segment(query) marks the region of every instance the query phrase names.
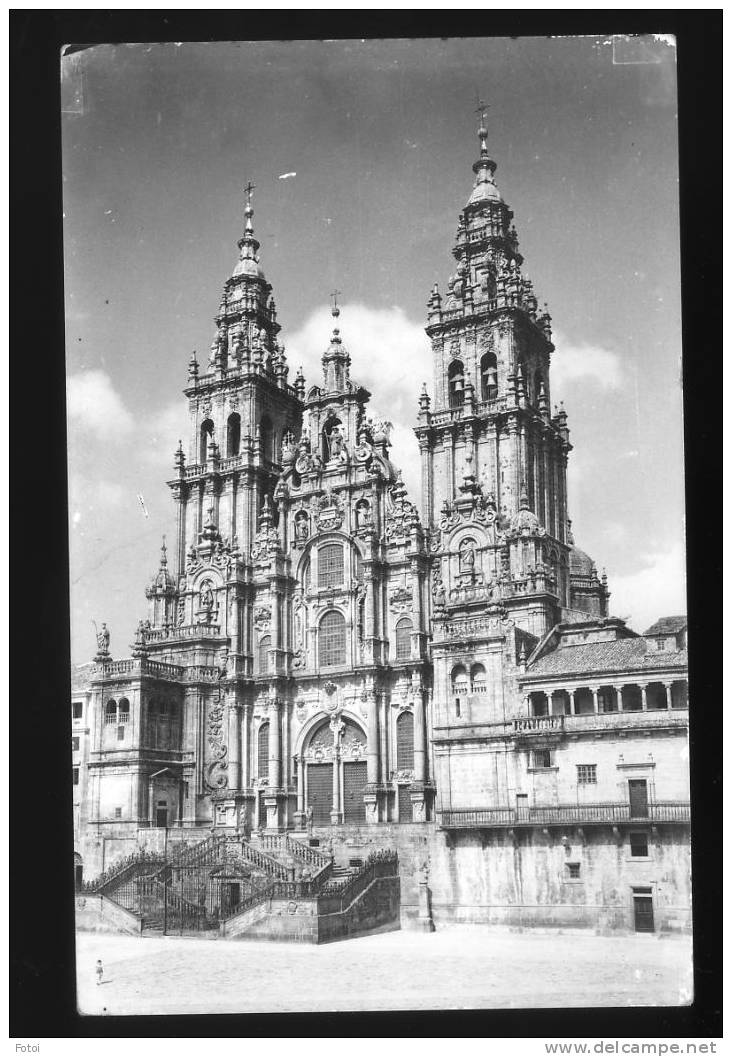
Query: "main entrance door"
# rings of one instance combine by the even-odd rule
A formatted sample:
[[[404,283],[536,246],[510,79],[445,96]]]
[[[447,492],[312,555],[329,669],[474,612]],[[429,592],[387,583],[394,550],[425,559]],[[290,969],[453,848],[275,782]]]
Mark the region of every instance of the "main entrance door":
[[[645,779],[629,779],[629,788],[630,808],[631,818],[648,818],[648,804],[647,783]]]
[[[307,799],[308,807],[312,807],[313,815],[313,823],[317,825],[329,825],[331,821],[330,815],[333,805],[333,763],[309,764],[307,775]]]
[[[646,890],[635,890],[633,898],[634,906],[634,916],[635,930],[641,932],[655,932],[653,905],[653,901],[650,892],[650,888]]]
[[[344,799],[343,812],[344,822],[365,822],[365,813],[363,797],[364,790],[367,783],[367,765],[365,761],[354,761],[352,762],[344,762]]]

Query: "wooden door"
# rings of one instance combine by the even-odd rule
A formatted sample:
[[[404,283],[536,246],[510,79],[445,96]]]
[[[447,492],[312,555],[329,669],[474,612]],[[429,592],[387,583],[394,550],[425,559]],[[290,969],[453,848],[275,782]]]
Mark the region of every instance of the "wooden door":
[[[156,807],[156,826],[160,828],[165,828],[168,824],[168,811],[167,807],[161,806]]]
[[[411,785],[398,785],[398,822],[403,823],[413,821],[413,806],[411,798]]]
[[[516,807],[517,821],[529,821],[529,813],[528,794],[516,794]]]
[[[313,823],[317,825],[330,825],[330,815],[333,805],[333,763],[308,765],[307,780],[307,800],[308,806],[313,808]]]
[[[635,931],[642,932],[655,932],[653,906],[653,900],[651,895],[643,895],[633,894],[634,908]]]
[[[629,779],[628,784],[629,788],[630,808],[631,818],[648,818],[648,804],[647,781],[644,779]]]
[[[363,796],[367,781],[367,765],[365,761],[344,762],[344,795],[343,814],[344,822],[365,822],[365,812]]]

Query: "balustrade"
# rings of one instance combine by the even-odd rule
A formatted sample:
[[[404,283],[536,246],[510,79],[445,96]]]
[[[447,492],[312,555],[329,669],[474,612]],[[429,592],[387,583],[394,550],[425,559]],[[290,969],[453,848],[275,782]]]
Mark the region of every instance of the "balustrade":
[[[632,814],[630,802],[540,806],[515,808],[509,806],[490,808],[453,810],[438,812],[440,828],[455,829],[519,827],[542,825],[570,825],[636,823],[641,821],[651,823],[688,823],[690,818],[690,804],[685,801],[651,803],[647,805],[647,813],[638,818]]]

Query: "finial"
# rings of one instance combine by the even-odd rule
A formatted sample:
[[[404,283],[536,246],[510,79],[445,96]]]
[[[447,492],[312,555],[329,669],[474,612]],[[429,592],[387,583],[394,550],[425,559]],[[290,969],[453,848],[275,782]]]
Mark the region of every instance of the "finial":
[[[474,112],[480,117],[480,126],[478,132],[481,148],[481,157],[487,157],[487,130],[485,126],[485,121],[486,115],[489,105],[479,98],[477,91],[476,94],[476,100],[477,104]]]
[[[331,313],[334,318],[338,318],[340,314],[340,310],[337,303],[337,298],[342,292],[336,289],[330,295],[332,302],[332,306]]]
[[[161,568],[167,568],[167,556],[166,537],[164,533],[162,539],[161,551],[161,555],[160,562]]]
[[[243,189],[244,192],[247,196],[247,203],[245,207],[246,227],[246,231],[252,231],[251,218],[253,215],[253,209],[251,201],[252,194],[255,188],[255,186],[250,180]]]

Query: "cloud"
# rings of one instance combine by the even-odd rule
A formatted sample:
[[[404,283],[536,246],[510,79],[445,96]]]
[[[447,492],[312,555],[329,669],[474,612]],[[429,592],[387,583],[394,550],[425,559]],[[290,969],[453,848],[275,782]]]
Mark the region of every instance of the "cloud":
[[[184,450],[187,455],[187,438],[189,426],[187,405],[183,399],[176,400],[154,412],[145,421],[145,459],[149,465],[166,468],[172,472],[174,454],[178,446],[179,439],[183,441]]]
[[[393,422],[391,459],[401,470],[413,501],[418,501],[420,496],[420,460],[418,446],[411,427],[417,421],[417,402],[423,381],[430,381],[433,375],[431,346],[422,326],[409,320],[400,308],[378,309],[355,303],[346,307],[337,321],[343,342],[351,356],[351,378],[371,391],[370,413]],[[321,356],[330,342],[334,321],[328,308],[322,307],[313,312],[299,330],[291,335],[287,343],[287,354],[293,373],[302,364],[308,387],[322,382]]]
[[[684,545],[679,541],[668,550],[645,555],[643,559],[643,567],[637,571],[626,575],[614,576],[609,572],[609,586],[611,591],[610,608],[614,615],[627,617],[634,630],[642,631],[662,616],[686,613],[686,582]]]
[[[556,333],[554,341],[557,351],[553,356],[551,372],[555,395],[563,396],[569,387],[579,380],[588,381],[604,389],[619,389],[622,381],[621,359],[617,352],[602,347],[589,344],[574,345]]]
[[[69,427],[93,433],[102,438],[126,436],[134,430],[134,419],[115,390],[109,377],[103,370],[91,370],[69,376],[67,383],[67,403]]]

